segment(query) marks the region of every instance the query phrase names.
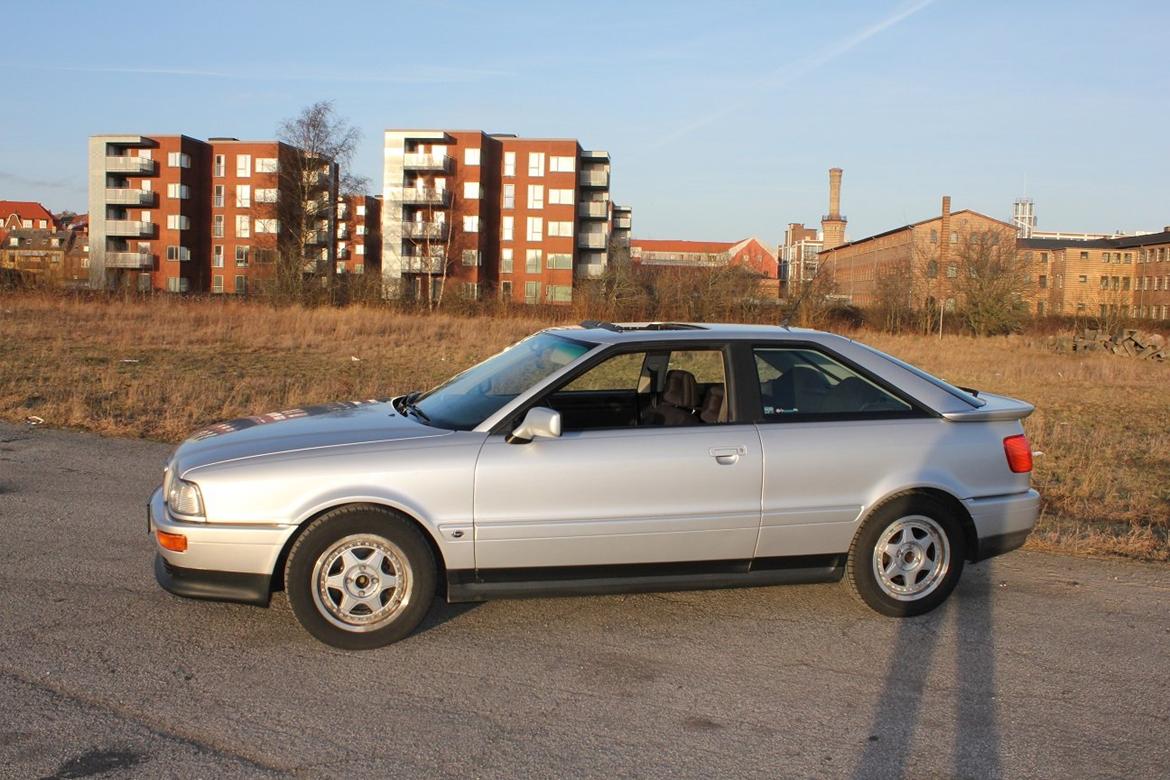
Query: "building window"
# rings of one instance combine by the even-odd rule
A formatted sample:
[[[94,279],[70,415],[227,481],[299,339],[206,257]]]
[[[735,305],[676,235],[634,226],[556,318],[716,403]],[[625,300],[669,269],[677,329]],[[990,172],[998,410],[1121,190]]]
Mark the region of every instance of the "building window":
[[[1037,316],[1044,316],[1045,310],[1045,304],[1042,302],[1036,302],[1036,312]]]
[[[276,203],[278,200],[278,189],[274,188],[259,188],[255,190],[255,201],[258,203]]]
[[[215,185],[213,197],[213,207],[218,208],[224,207],[225,190],[224,185]]]
[[[218,274],[213,276],[212,281],[212,287],[211,291],[214,293],[223,293],[224,276]]]
[[[1101,289],[1108,289],[1109,285],[1109,277],[1104,275],[1100,277],[1100,285]]]
[[[1130,277],[1123,277],[1121,280],[1121,291],[1128,291],[1130,288]]]
[[[1047,275],[1040,275],[1038,279],[1038,287],[1041,289],[1046,289],[1048,285],[1047,282]]]
[[[1056,274],[1056,286],[1059,290],[1063,288],[1063,274]]]
[[[251,221],[247,215],[237,215],[236,220],[235,235],[239,238],[248,238],[251,234]]]
[[[1078,282],[1081,283],[1087,283],[1087,277],[1088,276],[1083,274],[1078,276]]]
[[[549,189],[549,203],[552,205],[570,205],[574,204],[573,189]]]
[[[246,245],[237,245],[235,248],[235,264],[237,268],[244,268],[248,267],[250,258],[250,247]]]
[[[515,184],[505,184],[503,187],[503,209],[513,209],[515,206]]]
[[[176,215],[172,214],[167,216],[167,228],[173,230],[187,230],[190,226],[190,218],[184,215]]]
[[[462,250],[462,264],[465,266],[480,266],[481,255],[478,250]]]
[[[236,187],[236,208],[251,208],[251,186],[243,184]]]
[[[480,166],[480,148],[466,148],[464,155],[464,163],[469,166]]]
[[[1089,252],[1085,251],[1081,251],[1080,254],[1080,259],[1086,261],[1089,259]]]
[[[237,275],[234,281],[236,294],[246,294],[247,290],[247,278],[244,276]]]
[[[925,275],[928,278],[936,278],[938,275],[938,264],[936,260],[931,260],[926,264]]]
[[[543,252],[539,249],[528,249],[526,252],[526,265],[525,269],[527,274],[536,274],[540,273]]]
[[[504,177],[515,177],[516,159],[516,152],[504,152],[503,173]]]
[[[272,174],[278,172],[279,168],[278,160],[275,158],[257,158],[255,162],[255,173],[267,173]]]
[[[1132,253],[1124,253],[1124,263],[1129,265],[1132,261]]]
[[[543,177],[545,168],[545,153],[537,152],[530,152],[528,155],[528,175],[531,177]]]
[[[215,268],[224,268],[224,247],[221,243],[213,246],[212,266]]]
[[[362,204],[357,205],[355,210],[356,216],[363,217],[366,215],[366,205]]]
[[[540,241],[543,237],[543,219],[540,217],[527,217],[527,230],[526,235],[528,241]]]
[[[479,229],[479,219],[477,215],[465,215],[463,218],[463,231],[467,233],[477,233]]]
[[[1048,262],[1048,252],[1040,252],[1040,263],[1044,264]]]
[[[575,158],[570,156],[553,156],[550,160],[550,172],[567,172],[572,173],[575,169]]]
[[[225,217],[221,213],[213,216],[213,238],[224,238],[224,221]]]
[[[513,286],[510,280],[500,281],[500,297],[506,301],[511,299]]]
[[[932,229],[930,232],[930,241],[933,245],[938,243],[938,233],[937,229]]]
[[[481,199],[481,187],[479,182],[465,182],[463,195],[465,199]]]
[[[168,167],[173,167],[190,168],[190,156],[184,153],[178,152],[170,152],[168,155]]]
[[[550,221],[548,224],[548,236],[573,237],[573,221]]]
[[[474,282],[464,282],[462,285],[462,293],[463,297],[469,300],[479,300],[479,285]]]
[[[255,219],[255,232],[258,234],[276,234],[279,230],[279,220],[272,218]]]
[[[551,270],[571,270],[573,266],[573,258],[571,253],[549,253],[547,260],[547,268]]]
[[[501,252],[500,273],[513,273],[513,262],[514,256],[512,248],[502,248]]]
[[[364,224],[359,224],[355,226],[355,234],[358,236],[362,236],[366,235],[366,228]]]
[[[543,209],[544,205],[544,189],[543,185],[528,185],[527,207],[530,209]]]
[[[236,156],[236,176],[244,178],[249,177],[251,172],[251,155],[241,154]]]
[[[525,282],[525,303],[534,304],[539,301],[540,293],[540,283],[536,281],[531,281],[529,282]]]
[[[957,278],[957,265],[953,263],[947,265],[946,274],[948,278]]]
[[[189,282],[186,278],[179,277],[175,278],[167,278],[167,288],[168,292],[179,293],[184,293],[188,291]]]
[[[190,250],[185,247],[174,245],[169,245],[167,248],[167,260],[180,262],[190,260]]]
[[[950,244],[958,244],[958,234],[956,231],[952,231],[950,235]]]
[[[359,256],[364,256],[365,252],[365,244],[356,244],[355,247],[355,254]]]
[[[223,177],[225,174],[225,155],[221,154],[217,154],[214,158],[213,176],[218,177]]]
[[[502,218],[501,233],[501,240],[506,241],[512,241],[514,237],[514,216],[505,216]]]
[[[168,198],[179,199],[189,199],[189,187],[186,185],[178,183],[169,183],[167,186],[167,194]]]
[[[551,303],[562,303],[571,302],[572,298],[572,287],[569,285],[550,285],[546,287],[547,293],[547,300]]]

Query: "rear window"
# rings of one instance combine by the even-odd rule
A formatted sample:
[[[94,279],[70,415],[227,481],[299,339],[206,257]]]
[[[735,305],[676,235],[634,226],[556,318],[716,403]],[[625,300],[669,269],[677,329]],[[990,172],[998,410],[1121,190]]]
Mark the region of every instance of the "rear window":
[[[932,384],[976,408],[984,406],[986,402],[972,394],[895,357],[860,342],[854,341],[854,344],[910,372],[919,378]]]
[[[917,411],[908,403],[847,366],[816,350],[798,347],[762,348],[753,350],[760,390],[762,420],[770,422],[808,420],[859,419],[917,416]]]

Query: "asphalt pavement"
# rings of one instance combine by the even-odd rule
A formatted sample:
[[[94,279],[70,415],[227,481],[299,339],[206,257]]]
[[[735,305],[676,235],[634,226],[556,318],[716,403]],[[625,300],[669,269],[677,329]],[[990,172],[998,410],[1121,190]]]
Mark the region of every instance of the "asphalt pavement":
[[[710,777],[1165,777],[1170,758],[1170,567],[1019,552],[968,568],[949,603],[931,615],[902,622],[880,617],[857,605],[840,584],[434,606],[422,628],[407,640],[376,651],[346,654],[318,643],[298,627],[282,595],[268,609],[185,600],[169,595],[154,583],[144,501],[160,480],[167,445],[0,424],[0,777],[264,777],[268,776],[705,778]]]

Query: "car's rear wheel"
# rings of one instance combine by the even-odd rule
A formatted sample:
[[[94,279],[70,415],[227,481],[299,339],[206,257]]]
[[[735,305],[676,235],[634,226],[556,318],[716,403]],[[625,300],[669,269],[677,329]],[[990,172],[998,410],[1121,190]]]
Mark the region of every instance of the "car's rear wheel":
[[[300,623],[316,638],[335,647],[354,650],[378,647],[403,639],[419,624],[433,600],[436,584],[436,565],[429,546],[414,523],[391,511],[372,506],[352,506],[336,509],[315,520],[299,537],[290,552],[285,573],[286,590],[292,609]]]
[[[966,554],[964,536],[959,520],[945,503],[926,495],[911,494],[894,498],[876,509],[857,534],[849,554],[846,577],[853,593],[864,603],[881,614],[899,617],[919,615],[933,610],[947,598],[961,575]]]

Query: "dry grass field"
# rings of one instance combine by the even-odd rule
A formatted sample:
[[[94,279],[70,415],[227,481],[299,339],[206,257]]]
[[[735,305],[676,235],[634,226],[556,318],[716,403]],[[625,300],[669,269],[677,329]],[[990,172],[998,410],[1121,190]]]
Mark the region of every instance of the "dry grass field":
[[[56,296],[0,292],[0,418],[17,423],[34,414],[52,426],[179,442],[189,431],[209,422],[327,400],[379,397],[428,387],[550,322],[518,316],[489,318],[406,314],[383,308],[275,308],[243,302],[172,299],[93,301]],[[1025,398],[1039,408],[1025,424],[1035,449],[1042,451],[1034,479],[1045,498],[1044,518],[1031,546],[1089,554],[1116,554],[1152,560],[1170,560],[1170,435],[1170,366],[1099,354],[1058,354],[1040,337],[1015,336],[996,338],[892,336],[861,332],[859,338],[958,384]]]

